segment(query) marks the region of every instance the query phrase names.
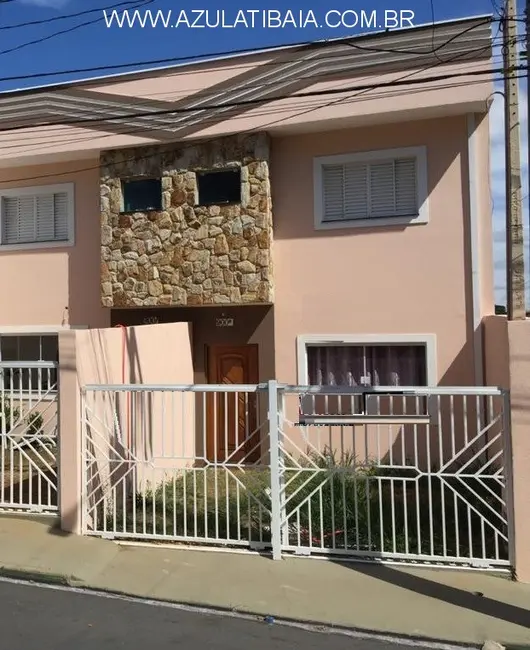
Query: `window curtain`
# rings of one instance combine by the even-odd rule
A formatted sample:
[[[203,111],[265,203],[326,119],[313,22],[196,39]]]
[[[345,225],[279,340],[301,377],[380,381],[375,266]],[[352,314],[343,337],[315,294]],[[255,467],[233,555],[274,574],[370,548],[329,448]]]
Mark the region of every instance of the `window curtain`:
[[[307,351],[309,385],[334,386],[358,386],[362,385],[381,386],[426,386],[425,348],[419,345],[407,346],[403,345],[389,346],[376,346],[310,346]]]

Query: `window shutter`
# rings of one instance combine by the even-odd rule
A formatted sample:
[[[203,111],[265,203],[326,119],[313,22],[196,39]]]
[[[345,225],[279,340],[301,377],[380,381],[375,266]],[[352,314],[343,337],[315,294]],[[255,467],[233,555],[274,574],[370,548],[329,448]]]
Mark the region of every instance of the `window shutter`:
[[[68,241],[68,193],[53,193],[31,196],[9,197],[3,197],[3,203],[2,244],[16,244],[61,241]]]
[[[54,195],[55,209],[55,236],[57,240],[65,241],[69,239],[68,224],[68,211],[69,207],[68,202],[68,197],[67,193],[58,193]]]
[[[416,162],[415,158],[331,165],[324,165],[322,169],[324,222],[334,221],[407,216],[415,216],[419,213],[417,193]]]
[[[344,219],[344,165],[330,165],[324,166],[322,171],[323,177],[323,187],[324,221],[332,221]]]
[[[3,244],[15,244],[35,241],[34,197],[7,197],[3,199],[4,204],[3,209],[4,222],[3,223]]]
[[[417,187],[416,159],[402,159],[396,161],[395,166],[396,204],[396,215],[417,215],[419,211]]]
[[[367,168],[365,164],[346,164],[344,168],[344,219],[350,220],[366,218],[369,208],[368,199]]]

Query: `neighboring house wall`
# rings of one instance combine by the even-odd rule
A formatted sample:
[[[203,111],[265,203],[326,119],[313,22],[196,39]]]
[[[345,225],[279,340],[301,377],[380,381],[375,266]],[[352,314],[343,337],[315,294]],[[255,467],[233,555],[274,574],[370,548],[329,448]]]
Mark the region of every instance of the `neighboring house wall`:
[[[473,347],[471,328],[472,309],[470,268],[469,215],[466,180],[468,136],[466,115],[436,120],[277,138],[273,140],[271,162],[275,232],[274,259],[276,286],[275,309],[276,376],[280,382],[307,383],[305,343],[344,345],[379,343],[386,344],[420,343],[425,347],[425,382],[458,385],[474,385]],[[320,229],[316,228],[313,189],[315,175],[314,157],[426,146],[428,203],[424,213],[428,223],[390,225],[373,220],[373,227]],[[481,270],[487,279],[482,287],[482,302],[491,305],[490,262],[486,256],[482,260]],[[488,179],[482,168],[480,193],[488,195]],[[487,145],[487,131],[483,127],[479,133]]]
[[[73,204],[68,207],[68,233],[65,242],[45,242],[0,246],[0,294],[2,298],[2,307],[0,311],[0,335],[2,326],[60,326],[64,324],[75,326],[101,327],[110,324],[110,313],[100,306],[100,239],[98,186],[99,170],[99,160],[93,160],[0,170],[0,197],[25,197],[46,195],[50,189],[72,192]]]
[[[160,148],[125,149],[103,152],[101,159],[101,215],[102,227],[101,300],[104,307],[130,307],[265,303],[273,301],[273,278],[270,252],[272,243],[272,221],[268,161],[269,155],[268,137],[264,134],[242,137],[232,137],[204,144],[200,143]],[[230,195],[231,178],[218,177],[223,170],[234,176],[234,192]],[[149,197],[146,181],[152,184],[153,196]],[[129,204],[127,192],[133,197]],[[140,195],[134,196],[135,187]]]

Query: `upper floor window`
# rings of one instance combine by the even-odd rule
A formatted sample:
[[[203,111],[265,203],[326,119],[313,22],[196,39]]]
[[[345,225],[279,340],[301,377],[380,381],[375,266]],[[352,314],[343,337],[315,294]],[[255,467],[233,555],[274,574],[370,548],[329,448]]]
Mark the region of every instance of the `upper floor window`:
[[[160,211],[162,208],[162,186],[160,178],[146,178],[144,179],[131,179],[122,181],[123,212],[137,212]]]
[[[52,186],[45,186],[0,190],[0,243],[3,248],[28,248],[72,245],[74,237],[74,185],[69,183]]]
[[[218,205],[241,202],[241,170],[238,166],[233,168],[197,173],[198,195],[198,205]]]
[[[425,147],[409,148],[316,158],[314,162],[315,224],[316,228],[368,227],[424,223],[428,222],[427,205],[427,168]]]

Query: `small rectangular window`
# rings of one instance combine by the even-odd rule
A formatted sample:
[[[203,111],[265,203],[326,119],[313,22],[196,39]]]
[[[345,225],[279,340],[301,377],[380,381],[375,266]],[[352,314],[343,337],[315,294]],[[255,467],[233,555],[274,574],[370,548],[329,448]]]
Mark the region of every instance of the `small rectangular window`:
[[[241,203],[241,172],[240,167],[226,170],[203,172],[197,173],[198,191],[198,201],[199,205],[217,205],[235,203]]]
[[[19,246],[41,244],[69,244],[73,235],[73,185],[66,184],[61,186],[34,188],[27,188],[16,190],[8,190],[0,194],[0,244],[6,246]]]
[[[32,393],[55,390],[57,383],[58,335],[0,335],[0,390],[19,391],[28,391]],[[35,366],[30,365],[35,362]]]
[[[409,225],[428,222],[427,160],[425,147],[407,147],[409,148],[319,157],[314,160],[314,186],[315,224],[318,229],[327,228],[392,226],[394,224]]]
[[[422,344],[407,345],[403,344],[388,345],[377,344],[375,345],[310,345],[306,347],[308,379],[308,385],[327,387],[366,388],[382,386],[395,387],[425,387],[427,383],[427,361],[426,346]],[[366,399],[360,395],[339,395],[326,397],[322,396],[307,398],[302,406],[305,411],[311,410],[315,415],[358,415],[369,412],[373,415],[423,415],[427,413],[427,403],[424,398],[399,396],[393,399],[383,396],[372,395]]]
[[[136,212],[159,211],[162,209],[162,190],[161,179],[137,179],[133,180],[122,180],[123,212]]]
[[[307,347],[308,377],[310,385],[349,386],[425,386],[427,381],[426,370],[426,345],[387,345],[379,344],[377,345],[328,345]]]

